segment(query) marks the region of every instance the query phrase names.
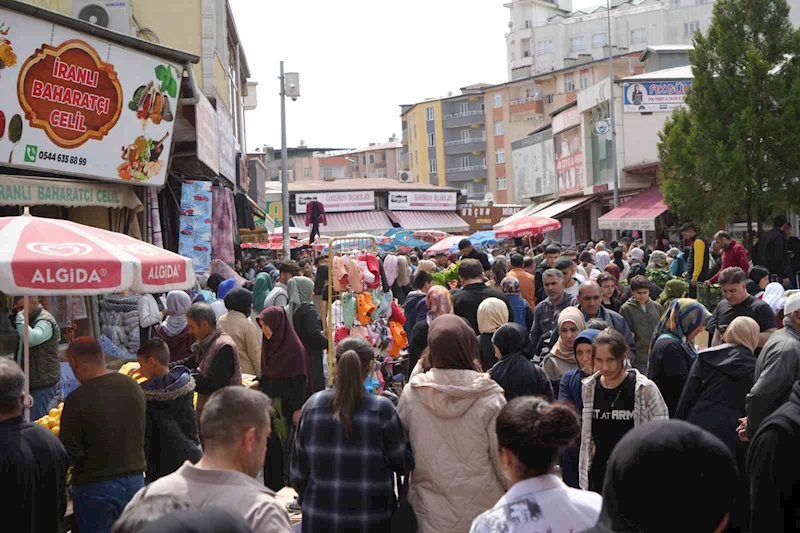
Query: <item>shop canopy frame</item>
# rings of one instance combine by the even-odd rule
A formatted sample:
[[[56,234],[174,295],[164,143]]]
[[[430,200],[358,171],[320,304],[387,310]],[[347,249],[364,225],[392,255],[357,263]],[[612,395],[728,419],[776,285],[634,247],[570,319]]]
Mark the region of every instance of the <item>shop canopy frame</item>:
[[[620,206],[601,216],[598,220],[598,228],[604,230],[629,230],[656,231],[656,222],[659,217],[668,210],[668,206],[664,203],[663,194],[658,187],[654,186],[641,192]]]

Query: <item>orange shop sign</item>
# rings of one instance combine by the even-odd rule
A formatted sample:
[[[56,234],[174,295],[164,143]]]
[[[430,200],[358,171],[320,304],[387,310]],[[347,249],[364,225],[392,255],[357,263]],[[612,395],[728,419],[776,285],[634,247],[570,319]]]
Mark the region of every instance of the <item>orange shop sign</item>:
[[[122,89],[113,66],[102,61],[91,46],[79,40],[71,40],[63,43],[57,48],[46,44],[27,60],[23,66],[18,80],[18,96],[26,117],[32,127],[43,129],[52,142],[62,148],[79,147],[90,139],[101,140],[118,121],[122,108]]]

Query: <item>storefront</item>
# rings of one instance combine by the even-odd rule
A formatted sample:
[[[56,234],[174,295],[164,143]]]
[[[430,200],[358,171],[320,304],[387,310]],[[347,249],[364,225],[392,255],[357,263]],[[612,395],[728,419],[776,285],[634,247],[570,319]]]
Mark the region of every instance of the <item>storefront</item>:
[[[467,206],[459,208],[458,213],[463,220],[469,224],[469,230],[471,234],[478,231],[492,230],[495,226],[499,226],[522,211],[525,207],[517,205],[494,205],[489,207],[485,206]]]
[[[438,230],[455,234],[469,233],[470,225],[456,213],[457,193],[453,191],[440,192],[424,191],[403,191],[395,190],[388,192],[388,213],[393,222],[405,229],[413,231],[422,230]]]

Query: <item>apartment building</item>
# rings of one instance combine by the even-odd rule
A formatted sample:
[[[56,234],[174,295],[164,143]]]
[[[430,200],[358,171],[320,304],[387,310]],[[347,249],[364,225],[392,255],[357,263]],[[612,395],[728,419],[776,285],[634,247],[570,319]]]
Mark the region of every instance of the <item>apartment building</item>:
[[[400,157],[403,144],[394,137],[387,143],[370,143],[368,147],[348,152],[345,156],[351,161],[352,177],[358,179],[391,178],[396,178],[402,166]]]
[[[551,71],[558,71],[577,62],[587,62],[608,56],[608,13],[605,0],[597,0],[599,6],[571,12],[571,2],[552,2],[544,0],[513,0],[505,5],[510,13],[509,31],[506,35],[509,80],[516,80]],[[706,31],[711,22],[714,0],[611,0],[611,43],[614,55],[644,51],[648,46],[667,44],[671,45],[690,44],[696,31]],[[794,16],[800,16],[800,9],[794,9],[794,4],[800,4],[800,0],[790,0]]]

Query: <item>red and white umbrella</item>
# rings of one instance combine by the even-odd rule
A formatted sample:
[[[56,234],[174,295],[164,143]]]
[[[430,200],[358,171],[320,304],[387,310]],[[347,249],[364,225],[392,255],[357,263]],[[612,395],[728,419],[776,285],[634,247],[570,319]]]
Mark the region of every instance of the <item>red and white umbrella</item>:
[[[443,252],[450,254],[454,246],[456,247],[461,240],[465,238],[464,236],[451,236],[443,239],[433,245],[424,252],[424,256],[431,256],[439,252]]]
[[[520,238],[531,237],[560,229],[562,224],[557,220],[551,218],[534,215],[530,215],[512,221],[496,230],[496,238],[501,239]]]
[[[243,243],[241,247],[244,249],[279,250],[283,250],[283,239],[279,236],[272,236],[269,241],[265,241],[253,243]],[[300,241],[290,238],[289,242],[290,244],[290,249],[295,249],[301,247]]]
[[[114,293],[129,290],[144,294],[190,289],[196,283],[191,259],[128,236],[63,220],[36,217],[24,215],[16,217],[1,217],[0,223],[0,292],[15,295],[93,295]]]
[[[428,242],[435,243],[443,239],[451,236],[450,234],[443,231],[437,230],[418,230],[413,233],[411,237]]]

